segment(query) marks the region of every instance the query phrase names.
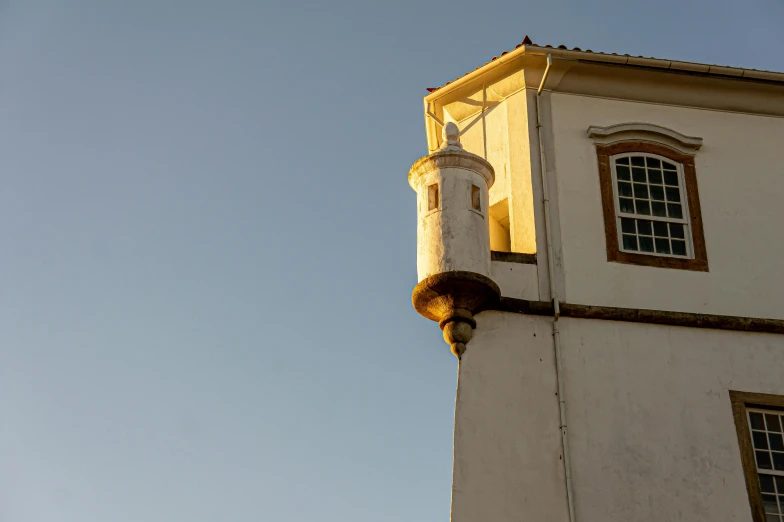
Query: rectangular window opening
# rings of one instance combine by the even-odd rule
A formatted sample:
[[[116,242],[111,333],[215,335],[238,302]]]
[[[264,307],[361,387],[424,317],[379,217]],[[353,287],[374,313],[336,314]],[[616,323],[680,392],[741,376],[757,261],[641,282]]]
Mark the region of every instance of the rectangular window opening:
[[[439,208],[439,187],[437,183],[428,186],[428,211],[434,210]]]
[[[784,397],[772,395],[730,391],[730,393],[746,482],[754,522],[784,522]]]
[[[708,260],[699,202],[694,156],[676,152],[669,148],[655,143],[630,140],[603,145],[597,143],[596,147],[606,241],[607,261],[653,267],[709,272]]]
[[[688,221],[683,206],[685,187],[681,179],[681,166],[649,154],[631,153],[613,159],[613,189],[616,201],[616,212],[619,228],[619,245],[620,251],[667,257],[692,258]]]
[[[508,199],[503,199],[489,207],[490,246],[492,251],[507,252],[512,252],[511,243],[510,224]]]
[[[481,212],[481,192],[479,186],[472,185],[471,190],[471,195],[472,207],[473,209]]]

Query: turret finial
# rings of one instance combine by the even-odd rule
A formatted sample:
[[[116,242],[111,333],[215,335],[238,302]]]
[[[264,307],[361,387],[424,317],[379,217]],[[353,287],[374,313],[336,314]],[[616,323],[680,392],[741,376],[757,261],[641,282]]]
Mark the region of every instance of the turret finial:
[[[443,149],[450,147],[454,147],[462,149],[462,146],[460,142],[460,131],[457,125],[453,122],[448,122],[443,128],[442,135],[443,143],[441,147]]]

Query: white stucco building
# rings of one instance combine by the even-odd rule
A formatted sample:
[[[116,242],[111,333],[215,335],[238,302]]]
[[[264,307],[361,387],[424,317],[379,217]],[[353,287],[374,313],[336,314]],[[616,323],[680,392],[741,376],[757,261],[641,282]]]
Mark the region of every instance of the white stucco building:
[[[534,45],[526,38],[523,44],[424,97],[428,155],[413,166],[408,178],[418,197],[418,274],[413,306],[423,315],[438,322],[460,363],[455,418],[452,520],[458,522],[784,521],[784,160],[784,74]]]

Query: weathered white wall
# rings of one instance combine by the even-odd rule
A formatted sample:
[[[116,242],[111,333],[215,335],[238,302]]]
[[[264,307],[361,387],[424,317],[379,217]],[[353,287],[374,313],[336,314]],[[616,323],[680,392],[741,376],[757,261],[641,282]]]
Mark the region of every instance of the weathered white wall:
[[[452,502],[452,522],[475,522],[566,521],[566,509],[561,460],[554,365],[550,322],[544,318],[497,312],[484,312],[477,316],[478,327],[461,360],[455,420],[454,459]]]
[[[511,227],[511,252],[536,253],[536,227],[534,215],[534,192],[531,175],[531,154],[538,154],[537,150],[532,150],[531,143],[537,136],[531,134],[530,92],[523,90],[511,95],[502,101],[490,102],[484,114],[478,113],[468,117],[458,123],[461,130],[461,142],[465,149],[486,159],[494,166],[496,181],[490,192],[490,205],[508,198]]]
[[[500,289],[502,296],[520,299],[531,300],[539,300],[537,268],[536,264],[528,264],[513,262],[491,261],[490,278],[497,283]]]
[[[728,390],[784,394],[784,336],[605,321],[562,318],[560,322],[563,371],[577,522],[752,521]],[[452,513],[454,522],[567,521],[560,441],[551,318],[496,312],[478,314],[478,328],[461,361],[456,417]]]
[[[728,390],[784,394],[784,336],[567,318],[560,321],[568,425],[577,520],[610,522],[709,521],[752,521]]]
[[[557,284],[569,303],[784,319],[784,234],[781,229],[784,222],[784,168],[778,158],[784,138],[784,119],[725,112],[561,94],[546,95],[548,170],[555,172],[553,203],[556,270],[564,276]],[[566,402],[577,521],[751,521],[728,390],[784,394],[784,336],[604,321],[562,318],[560,322]],[[453,522],[567,521],[551,318],[485,311],[477,316],[478,325],[461,361],[455,423],[452,517]],[[585,135],[589,125],[606,126],[627,122],[653,123],[705,140],[695,159],[710,273],[616,264],[607,262],[597,160],[593,141]],[[488,159],[496,169],[497,181],[490,198],[493,202],[509,196],[513,251],[534,251],[543,229],[534,238],[538,168],[531,91],[513,94],[467,131],[462,140],[467,149]],[[548,301],[549,296],[533,290],[544,279],[532,266],[493,262],[490,271],[506,297]]]
[[[493,166],[495,173],[495,181],[489,193],[490,206],[509,196],[509,148],[507,112],[506,101],[491,105],[483,115],[477,114],[469,117],[458,124],[461,131],[460,141],[464,149],[485,159]]]
[[[488,218],[488,197],[487,182],[479,173],[465,169],[449,167],[431,170],[416,181],[418,216],[417,243],[417,272],[419,281],[436,274],[451,271],[464,271],[477,273],[489,277],[491,260]],[[439,188],[439,204],[437,209],[428,210],[428,185],[437,184]],[[477,211],[472,208],[471,186],[477,186],[480,190],[481,211]]]
[[[784,192],[784,167],[780,159],[780,151],[784,138],[784,119],[751,115],[560,94],[550,96],[554,142],[558,208],[565,275],[565,301],[584,304],[774,318],[784,318],[784,272],[781,268],[784,257],[784,207],[781,203]],[[697,153],[695,161],[710,271],[706,273],[618,264],[607,262],[597,160],[593,141],[585,135],[588,125],[606,126],[626,122],[641,122],[662,125],[687,135],[703,137],[704,145]]]

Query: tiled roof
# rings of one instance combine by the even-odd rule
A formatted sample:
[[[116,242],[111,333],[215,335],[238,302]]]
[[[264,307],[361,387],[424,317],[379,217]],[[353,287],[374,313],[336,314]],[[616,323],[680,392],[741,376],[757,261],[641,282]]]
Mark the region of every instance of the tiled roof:
[[[552,54],[567,54],[578,53],[575,57],[589,60],[622,63],[627,63],[631,65],[648,65],[656,67],[724,75],[725,76],[744,77],[781,82],[784,82],[784,73],[752,69],[744,69],[724,66],[673,61],[649,57],[638,56],[634,57],[628,54],[605,53],[593,51],[589,49],[585,50],[575,47],[570,50],[564,45],[557,46],[547,45],[541,46],[533,43],[530,38],[526,35],[522,42],[510,50],[504,52],[472,70],[453,80],[441,86],[427,89],[430,94],[437,91],[473,73],[506,55],[524,46],[540,49],[546,49],[559,50]]]

